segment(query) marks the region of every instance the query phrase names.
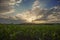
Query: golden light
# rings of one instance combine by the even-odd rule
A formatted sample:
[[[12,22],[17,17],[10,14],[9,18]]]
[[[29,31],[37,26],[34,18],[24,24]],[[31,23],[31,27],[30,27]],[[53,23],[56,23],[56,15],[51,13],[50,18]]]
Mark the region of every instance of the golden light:
[[[32,22],[37,18],[33,16],[34,17],[27,18],[26,21],[28,22]]]
[[[45,23],[47,22],[42,20],[40,21],[34,21],[32,22],[38,24],[41,23]]]

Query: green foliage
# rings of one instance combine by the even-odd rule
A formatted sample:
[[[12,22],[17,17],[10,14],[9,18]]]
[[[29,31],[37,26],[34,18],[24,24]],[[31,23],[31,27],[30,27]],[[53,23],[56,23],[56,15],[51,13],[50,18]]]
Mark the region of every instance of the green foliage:
[[[28,24],[23,25],[15,24],[16,25],[12,24],[7,24],[9,25],[5,24],[0,24],[0,40],[60,40],[60,25],[56,24],[54,25],[28,25],[30,24],[26,25]]]

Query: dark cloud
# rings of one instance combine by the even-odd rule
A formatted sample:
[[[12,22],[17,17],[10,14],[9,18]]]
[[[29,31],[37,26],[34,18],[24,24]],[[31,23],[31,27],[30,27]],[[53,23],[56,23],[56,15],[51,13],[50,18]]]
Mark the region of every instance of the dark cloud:
[[[12,8],[13,9],[11,5],[10,6],[11,0],[0,0],[0,14],[2,14],[6,12],[11,12]]]
[[[6,12],[11,13],[11,9],[14,13],[14,5],[21,2],[21,0],[0,0],[0,14],[2,14]]]

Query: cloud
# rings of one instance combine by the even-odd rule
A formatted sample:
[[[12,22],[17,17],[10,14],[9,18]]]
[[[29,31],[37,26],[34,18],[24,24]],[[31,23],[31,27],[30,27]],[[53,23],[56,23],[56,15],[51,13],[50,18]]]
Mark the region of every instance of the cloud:
[[[46,17],[44,14],[44,16],[47,21],[47,22],[52,23],[56,23],[54,22],[59,23],[60,23],[60,6],[56,6],[48,10],[47,14],[46,12]]]
[[[16,4],[17,3],[21,3],[23,1],[21,0],[17,0]]]
[[[36,16],[35,19],[39,18],[40,17],[41,18],[43,16],[40,16],[42,15],[38,16],[40,13],[41,9],[40,11],[40,4],[39,0],[35,0],[35,3],[34,1],[32,7],[31,11],[32,15]]]
[[[40,4],[39,0],[37,0],[33,3],[32,7],[32,11],[34,11],[40,9]]]
[[[60,6],[56,6],[49,9],[45,9],[47,8],[41,10],[40,8],[39,12],[40,11],[38,16],[37,17],[37,19],[34,20],[34,23],[60,23]],[[38,19],[38,17],[39,15],[40,17]],[[36,14],[38,14],[37,12]],[[35,10],[35,12],[36,12],[36,11]]]
[[[15,16],[19,19],[25,20],[25,22],[31,22],[31,21],[36,19],[36,16],[35,15],[30,12],[32,11],[27,11],[20,14],[18,14]]]
[[[49,9],[46,9],[46,8],[43,9],[42,8],[40,8],[39,0],[36,0],[35,2],[34,1],[31,10],[27,10],[27,11],[21,13],[17,13],[17,15],[14,16],[7,16],[5,15],[5,16],[3,15],[0,16],[1,18],[13,19],[13,20],[21,20],[25,22],[28,22],[28,23],[53,23],[54,22],[54,23],[60,22],[60,6],[56,6]],[[12,4],[10,4],[8,7],[7,4],[6,5],[1,5],[4,6],[5,8],[0,9],[0,10],[2,10],[1,12],[3,11],[3,12],[5,14],[5,13],[8,14],[8,13],[11,13],[15,11],[13,9],[14,9],[14,7],[12,8],[11,5],[13,6],[13,5],[15,5],[16,3],[21,3],[21,0],[20,1],[19,0],[10,0],[13,1]],[[5,9],[6,8],[7,10],[5,10],[3,11],[3,9]],[[17,1],[19,1],[17,2]],[[10,9],[8,10],[8,9]],[[6,7],[5,6],[6,6]],[[7,7],[7,8],[6,7]],[[4,12],[5,11],[5,12]]]
[[[21,3],[23,1],[21,0],[0,0],[0,14],[4,14],[2,15],[9,13],[7,14],[12,13],[13,13],[15,8],[14,9],[14,5],[18,4],[16,3]]]
[[[41,10],[40,9],[39,0],[36,0],[32,6],[32,9],[30,10],[28,10],[24,12],[18,14],[15,16],[19,19],[25,20],[27,22],[31,22],[37,19],[42,17],[44,15],[39,15]]]
[[[39,13],[40,10],[39,8],[39,1],[37,0],[34,2],[34,4],[32,5],[33,6],[31,10],[27,10],[27,11],[23,12],[21,14],[20,13],[15,16],[6,16],[5,14],[12,13],[14,12],[14,6],[16,3],[21,3],[22,2],[22,0],[10,0],[10,1],[5,0],[4,2],[2,1],[3,5],[1,4],[2,5],[2,9],[1,9],[2,11],[1,11],[3,15],[2,15],[2,19],[4,17],[4,18],[8,18],[8,19],[14,19],[14,20],[23,20],[27,22],[31,22],[36,19],[36,16],[37,18],[40,18],[41,16],[39,16],[37,17],[37,14],[36,13]],[[7,2],[9,3],[7,4]],[[36,10],[36,13],[35,13]],[[36,4],[36,3],[38,3]],[[8,6],[8,5],[10,5]],[[3,7],[5,7],[3,8]],[[5,9],[5,10],[4,9]]]

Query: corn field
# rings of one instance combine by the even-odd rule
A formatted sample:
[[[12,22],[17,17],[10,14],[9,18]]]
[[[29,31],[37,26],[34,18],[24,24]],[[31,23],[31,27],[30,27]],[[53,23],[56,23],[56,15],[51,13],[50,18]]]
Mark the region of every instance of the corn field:
[[[59,24],[49,25],[43,25],[45,24],[39,25],[33,25],[35,24],[31,25],[27,24],[26,25],[14,24],[0,24],[0,40],[60,40],[60,25]]]

